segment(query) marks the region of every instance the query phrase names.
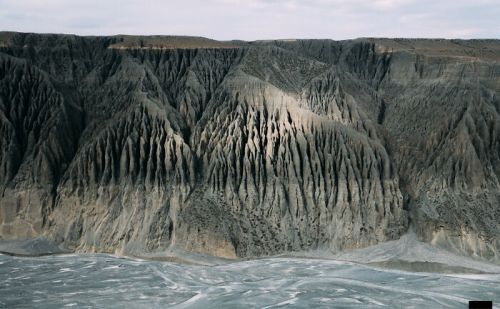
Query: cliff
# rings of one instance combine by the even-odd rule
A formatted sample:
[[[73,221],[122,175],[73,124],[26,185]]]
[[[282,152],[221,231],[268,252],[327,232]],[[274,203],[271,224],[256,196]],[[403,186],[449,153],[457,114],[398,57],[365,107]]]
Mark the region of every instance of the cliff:
[[[193,37],[88,37],[10,33],[0,33],[0,236],[5,239],[44,236],[74,251],[137,254],[160,251],[173,247],[231,258],[269,255],[283,252],[322,249],[336,251],[361,247],[399,238],[411,226],[421,239],[454,251],[499,261],[500,237],[500,40],[428,40],[384,39],[223,42]]]

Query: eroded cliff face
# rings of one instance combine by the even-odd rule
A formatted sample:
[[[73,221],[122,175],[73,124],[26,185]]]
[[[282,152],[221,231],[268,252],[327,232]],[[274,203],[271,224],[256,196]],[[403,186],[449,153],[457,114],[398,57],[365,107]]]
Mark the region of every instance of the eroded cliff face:
[[[223,43],[200,38],[146,37],[87,37],[2,33],[0,53],[0,237],[9,238],[43,235],[74,250],[140,254],[175,247],[232,258],[267,255],[289,251],[319,249],[338,250],[362,247],[399,237],[412,225],[425,240],[463,252],[498,260],[500,227],[499,172],[500,42],[491,41],[383,40],[326,41],[322,40]]]

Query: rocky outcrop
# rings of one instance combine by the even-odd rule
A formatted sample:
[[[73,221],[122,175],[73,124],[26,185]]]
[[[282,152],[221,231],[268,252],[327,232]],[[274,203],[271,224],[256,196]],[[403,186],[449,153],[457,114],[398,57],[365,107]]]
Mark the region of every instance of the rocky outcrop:
[[[283,252],[316,249],[340,250],[361,247],[400,237],[411,223],[422,239],[459,251],[498,260],[499,237],[498,174],[499,169],[497,140],[500,42],[492,41],[382,40],[326,41],[322,40],[246,42],[220,42],[199,38],[165,37],[89,37],[4,33],[0,37],[0,187],[0,235],[5,238],[44,236],[72,250],[140,254],[174,247],[231,258],[267,255]]]

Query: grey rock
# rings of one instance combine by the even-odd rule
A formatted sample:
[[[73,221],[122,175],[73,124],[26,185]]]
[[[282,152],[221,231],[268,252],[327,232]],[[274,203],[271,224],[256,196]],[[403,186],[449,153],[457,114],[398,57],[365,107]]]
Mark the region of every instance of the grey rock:
[[[10,33],[0,33],[0,236],[6,238],[43,236],[78,252],[110,252],[140,256],[173,248],[230,258],[258,256],[311,249],[337,251],[364,247],[400,237],[412,224],[419,238],[455,251],[499,261],[500,242],[499,172],[500,42],[495,40],[452,40],[363,39],[344,41],[314,40],[238,42],[223,42],[191,37],[88,37]]]
[[[68,253],[68,251],[42,236],[40,237],[24,239],[16,239],[4,240],[0,239],[0,253],[3,254],[18,256],[38,256],[58,254]]]

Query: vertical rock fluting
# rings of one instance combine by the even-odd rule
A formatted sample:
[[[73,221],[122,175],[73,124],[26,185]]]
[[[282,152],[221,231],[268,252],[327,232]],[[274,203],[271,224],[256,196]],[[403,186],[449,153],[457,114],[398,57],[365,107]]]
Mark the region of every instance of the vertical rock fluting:
[[[24,34],[1,34],[0,39],[0,171],[0,237],[23,237],[43,234],[69,248],[81,251],[101,251],[134,254],[164,250],[170,246],[232,258],[311,249],[339,250],[360,247],[399,237],[412,223],[423,239],[459,250],[494,258],[498,248],[498,142],[499,73],[494,42],[451,43],[447,41],[361,40],[337,42],[324,40],[270,41],[237,46],[211,41],[193,38],[183,45],[183,38],[165,37],[145,38],[144,47],[126,43],[131,37],[88,37]],[[481,45],[483,57],[476,56]]]
[[[2,186],[1,207],[0,211],[2,219],[2,234],[21,236],[31,236],[41,233],[48,209],[53,201],[58,182],[72,158],[82,126],[79,116],[82,110],[58,91],[46,74],[24,60],[2,55],[0,59],[0,146],[0,182]]]
[[[398,188],[397,176],[392,173],[388,156],[380,142],[369,138],[336,121],[317,115],[306,109],[299,108],[297,100],[272,86],[245,75],[242,80],[231,86],[232,93],[223,93],[217,102],[224,101],[228,103],[216,106],[215,119],[204,119],[200,130],[193,137],[194,144],[198,145],[197,154],[203,161],[204,181],[212,194],[222,191],[236,217],[241,217],[249,228],[238,248],[243,253],[262,254],[287,250],[303,250],[313,247],[328,247],[334,249],[362,246],[396,237],[405,229],[405,222],[402,206],[402,198]]]
[[[468,56],[455,56],[447,58],[442,55],[414,55],[405,51],[394,55],[388,73],[380,86],[380,91],[386,102],[384,124],[391,137],[390,142],[394,160],[403,183],[402,190],[408,194],[413,224],[421,238],[453,250],[498,261],[498,251],[500,245],[498,165],[499,148],[497,143],[499,118],[499,80],[500,74],[498,62],[478,57],[478,52],[468,50]],[[463,41],[454,42],[458,49],[465,49]],[[477,41],[478,45],[490,43]],[[489,48],[483,47],[486,55]]]

